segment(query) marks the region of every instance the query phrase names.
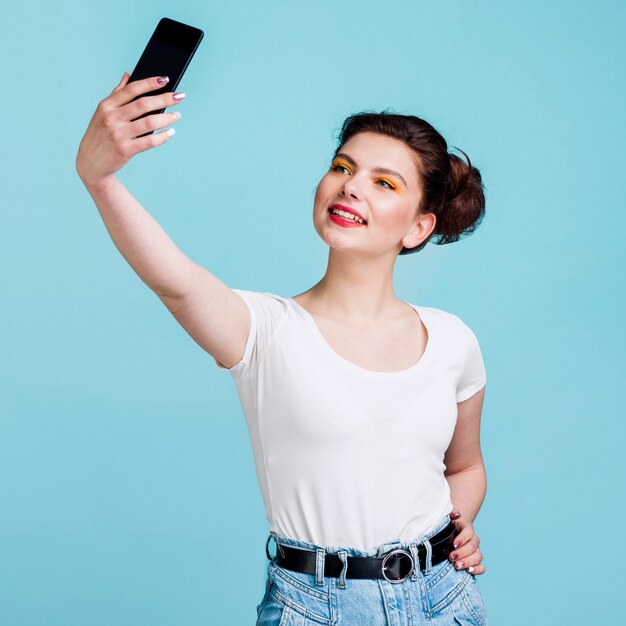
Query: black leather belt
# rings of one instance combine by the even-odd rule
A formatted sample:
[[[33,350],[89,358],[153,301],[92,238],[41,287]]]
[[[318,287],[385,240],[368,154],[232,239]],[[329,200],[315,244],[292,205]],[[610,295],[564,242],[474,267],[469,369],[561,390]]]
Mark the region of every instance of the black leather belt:
[[[414,570],[414,562],[410,550],[397,549],[389,552],[380,557],[365,557],[347,556],[347,565],[346,578],[369,579],[382,578],[394,583],[401,582],[411,576]],[[311,574],[316,574],[317,552],[278,543],[275,563],[279,566],[294,571]],[[453,539],[457,533],[455,525],[451,522],[429,540],[432,547],[432,566],[446,559],[453,550]],[[331,577],[339,577],[343,567],[343,563],[337,553],[325,554],[324,571],[324,576]],[[417,548],[421,572],[426,570],[426,546],[421,542]],[[269,541],[269,536],[266,545],[266,553],[269,559],[272,559],[267,548]]]

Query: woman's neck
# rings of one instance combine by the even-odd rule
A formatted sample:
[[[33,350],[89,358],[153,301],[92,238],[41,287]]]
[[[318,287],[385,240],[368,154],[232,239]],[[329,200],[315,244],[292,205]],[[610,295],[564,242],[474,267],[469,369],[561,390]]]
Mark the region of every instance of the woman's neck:
[[[406,305],[396,298],[393,288],[393,266],[387,267],[381,259],[369,260],[358,259],[345,254],[332,254],[332,247],[326,272],[318,283],[297,297],[301,304],[306,303],[306,308],[316,314],[336,319],[348,319],[356,323],[366,324],[379,322],[402,315],[406,315]]]

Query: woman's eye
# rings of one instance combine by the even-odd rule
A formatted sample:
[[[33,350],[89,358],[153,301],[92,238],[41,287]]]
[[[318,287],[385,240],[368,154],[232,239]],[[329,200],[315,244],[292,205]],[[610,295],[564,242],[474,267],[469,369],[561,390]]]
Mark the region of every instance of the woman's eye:
[[[341,171],[339,170],[344,170],[348,173],[350,173],[349,169],[343,165],[339,164],[331,165],[330,170],[334,172]],[[375,182],[379,183],[383,183],[388,189],[395,190],[396,188],[391,184],[387,181],[383,179],[379,179]]]
[[[392,186],[392,185],[385,180],[384,179],[380,179],[376,182],[381,182],[388,186],[386,187],[392,190],[396,188]]]

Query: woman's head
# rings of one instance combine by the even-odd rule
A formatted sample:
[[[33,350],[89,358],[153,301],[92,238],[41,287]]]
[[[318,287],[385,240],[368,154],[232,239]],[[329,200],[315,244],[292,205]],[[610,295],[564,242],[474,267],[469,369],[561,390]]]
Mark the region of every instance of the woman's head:
[[[439,245],[457,241],[477,228],[485,215],[485,199],[480,173],[471,164],[448,152],[446,141],[429,123],[419,117],[384,112],[376,113],[363,112],[350,116],[343,124],[330,168],[318,185],[315,199],[314,220],[317,232],[332,246],[347,249],[364,247],[375,252],[382,252],[395,246],[400,255],[420,251],[430,239]],[[360,214],[368,222],[362,226],[342,227],[328,211],[333,204],[342,205]]]

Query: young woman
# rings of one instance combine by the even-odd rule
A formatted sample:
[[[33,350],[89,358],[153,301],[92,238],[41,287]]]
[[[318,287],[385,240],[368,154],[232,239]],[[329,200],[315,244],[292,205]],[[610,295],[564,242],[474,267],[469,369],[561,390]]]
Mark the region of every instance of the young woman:
[[[478,436],[486,376],[478,341],[470,328],[453,313],[396,299],[391,278],[397,256],[417,252],[430,240],[445,245],[473,231],[484,217],[485,201],[479,170],[447,151],[446,141],[429,123],[417,117],[384,113],[360,113],[345,120],[331,165],[317,187],[313,210],[314,228],[329,247],[327,272],[316,285],[294,297],[231,288],[185,256],[114,175],[135,154],[166,142],[170,135],[164,132],[140,136],[176,121],[173,113],[138,116],[182,101],[172,93],[134,98],[161,86],[156,76],[128,84],[127,72],[111,94],[98,105],[80,145],[76,162],[77,172],[91,194],[116,246],[142,279],[156,293],[182,326],[235,380],[251,438],[258,477],[270,526],[265,593],[257,608],[257,625],[338,624],[342,626],[486,624],[485,608],[475,576],[485,571],[473,523],[485,496],[486,478]],[[273,557],[269,551],[271,537],[277,546]]]

